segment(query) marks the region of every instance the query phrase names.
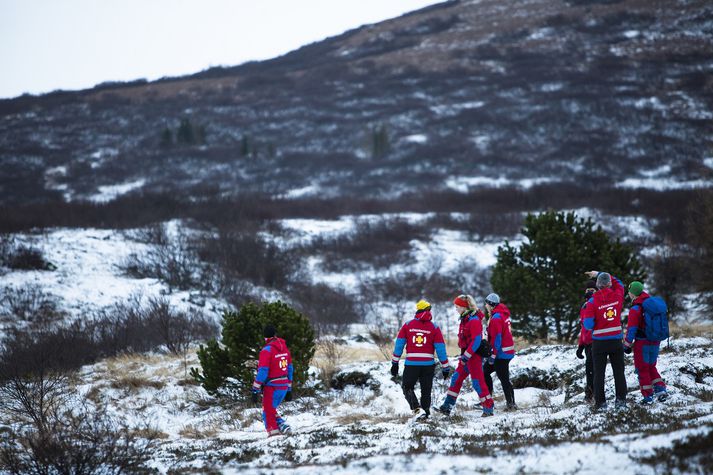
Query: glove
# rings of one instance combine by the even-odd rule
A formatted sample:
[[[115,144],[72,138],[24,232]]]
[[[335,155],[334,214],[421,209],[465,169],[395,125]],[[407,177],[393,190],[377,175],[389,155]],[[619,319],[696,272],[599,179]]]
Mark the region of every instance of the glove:
[[[627,354],[631,354],[632,352],[632,348],[628,346],[625,346],[624,349],[624,353]]]
[[[289,388],[285,395],[284,400],[284,401],[288,402],[292,401],[292,390],[290,389]]]
[[[584,359],[583,350],[584,352],[584,345],[579,345],[577,350],[576,353],[577,358],[582,359]]]
[[[443,367],[442,370],[443,379],[446,380],[449,378],[451,371],[450,365],[446,367]]]
[[[259,399],[260,389],[256,388],[252,388],[251,393],[251,401],[254,403],[252,404],[257,404]]]
[[[493,366],[495,362],[495,358],[492,356],[487,359],[487,363],[492,366]]]
[[[461,362],[464,362],[462,363],[467,364],[470,358],[465,354],[462,354],[460,358]]]
[[[398,363],[392,363],[391,369],[390,371],[392,376],[394,377],[398,376],[399,367]]]

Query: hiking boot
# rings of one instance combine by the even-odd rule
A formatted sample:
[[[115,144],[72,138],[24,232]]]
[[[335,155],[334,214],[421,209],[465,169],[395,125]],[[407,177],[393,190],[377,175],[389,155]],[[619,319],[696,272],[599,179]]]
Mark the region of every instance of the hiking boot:
[[[450,405],[445,403],[440,406],[441,407],[436,407],[435,410],[442,414],[446,416],[450,416],[453,407]]]
[[[423,414],[419,415],[416,419],[416,421],[420,421],[422,422],[428,420],[430,413],[428,412],[424,412]]]
[[[593,411],[597,412],[607,410],[608,407],[606,402],[604,402],[600,404],[595,404],[593,407]]]
[[[668,392],[664,389],[660,391],[657,391],[656,394],[656,398],[659,402],[663,402],[667,400],[669,395],[668,396]]]
[[[292,429],[291,428],[288,424],[283,422],[284,423],[279,424],[279,430],[282,434],[286,434],[291,433]]]
[[[483,408],[483,411],[481,417],[489,417],[494,416],[494,409],[492,408]]]
[[[506,412],[513,412],[518,410],[519,409],[517,405],[514,403],[509,403],[505,406],[507,407],[504,409]]]
[[[645,396],[640,402],[641,405],[649,405],[653,404],[653,397],[651,396]]]
[[[627,406],[627,402],[624,400],[616,400],[615,403],[615,409],[618,410],[625,410]]]

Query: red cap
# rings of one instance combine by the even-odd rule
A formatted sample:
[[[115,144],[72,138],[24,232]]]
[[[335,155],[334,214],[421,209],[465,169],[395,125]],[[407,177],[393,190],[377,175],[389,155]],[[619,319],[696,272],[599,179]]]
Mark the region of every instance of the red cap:
[[[465,308],[469,308],[469,305],[466,299],[462,296],[459,296],[454,299],[454,304],[457,306]]]

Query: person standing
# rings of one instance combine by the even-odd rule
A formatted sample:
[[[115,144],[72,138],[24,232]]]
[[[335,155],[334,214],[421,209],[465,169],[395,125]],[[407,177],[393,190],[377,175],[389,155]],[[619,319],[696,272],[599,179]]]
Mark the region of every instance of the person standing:
[[[585,378],[586,383],[585,390],[585,401],[591,403],[593,399],[593,369],[592,346],[592,332],[584,327],[585,310],[588,304],[591,305],[592,297],[596,290],[596,281],[590,279],[585,285],[584,303],[582,305],[580,311],[580,316],[581,328],[579,338],[579,344],[576,353],[577,358],[581,359],[585,359]]]
[[[460,318],[458,336],[458,344],[461,356],[463,355],[472,339],[468,330],[468,322],[471,316],[475,315],[482,321],[485,315],[479,310],[475,301],[472,296],[466,294],[462,294],[455,298],[453,303]],[[469,371],[465,362],[459,360],[457,367],[451,378],[450,384],[444,402],[436,410],[446,415],[450,414],[455,405],[464,381],[469,376]]]
[[[417,419],[422,420],[428,419],[430,415],[432,385],[435,371],[434,352],[438,355],[444,379],[448,379],[450,368],[445,345],[441,330],[432,321],[431,304],[424,300],[420,300],[416,305],[416,312],[414,318],[402,326],[398,334],[393,351],[391,373],[393,377],[398,375],[400,358],[405,348],[407,354],[405,362],[402,384],[403,393],[412,411],[416,414],[420,414]],[[416,395],[414,389],[417,381],[420,385],[420,405]]]
[[[624,372],[624,356],[622,340],[622,331],[621,314],[623,306],[625,288],[620,280],[605,272],[591,271],[586,274],[591,278],[596,278],[596,286],[598,290],[593,294],[591,301],[584,310],[584,327],[592,332],[593,382],[594,400],[594,410],[606,408],[605,387],[604,379],[607,359],[610,363],[614,374],[616,399],[615,404],[618,409],[626,406],[626,394],[627,390]]]
[[[277,337],[275,327],[267,324],[262,332],[265,339],[265,345],[259,353],[258,369],[252,388],[252,401],[257,404],[259,393],[263,393],[262,405],[263,409],[262,415],[264,424],[269,437],[290,432],[290,427],[277,413],[278,407],[291,390],[293,377],[293,368],[291,355],[284,340]]]
[[[643,283],[634,280],[629,286],[628,291],[632,301],[632,306],[628,315],[627,329],[624,341],[625,352],[630,353],[633,347],[635,369],[637,374],[643,399],[642,404],[652,404],[654,394],[659,401],[665,401],[668,396],[666,385],[656,367],[660,342],[647,339],[646,328],[646,322],[644,316],[644,304],[651,296],[643,290]]]
[[[514,391],[509,376],[509,364],[516,354],[511,329],[510,310],[500,300],[498,294],[492,293],[485,298],[485,306],[490,317],[487,328],[487,338],[493,353],[485,362],[483,368],[484,376],[489,392],[493,394],[493,386],[492,373],[495,372],[502,386],[506,401],[506,411],[517,410],[514,395]]]

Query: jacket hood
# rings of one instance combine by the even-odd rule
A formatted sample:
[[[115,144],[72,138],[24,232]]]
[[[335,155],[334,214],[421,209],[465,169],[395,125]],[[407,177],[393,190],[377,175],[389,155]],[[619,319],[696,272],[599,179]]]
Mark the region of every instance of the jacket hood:
[[[493,309],[491,314],[494,315],[497,313],[501,314],[502,319],[506,319],[510,317],[510,312],[508,308],[502,303],[500,303]]]
[[[273,338],[266,339],[266,345],[270,345],[270,346],[274,347],[277,352],[284,352],[287,350],[287,346],[285,340],[282,339],[277,337],[273,337]]]
[[[423,321],[431,321],[432,319],[432,315],[430,311],[431,310],[426,310],[417,312],[416,313],[414,318]]]
[[[645,299],[650,297],[649,293],[643,292],[632,301],[632,305],[642,304]]]

